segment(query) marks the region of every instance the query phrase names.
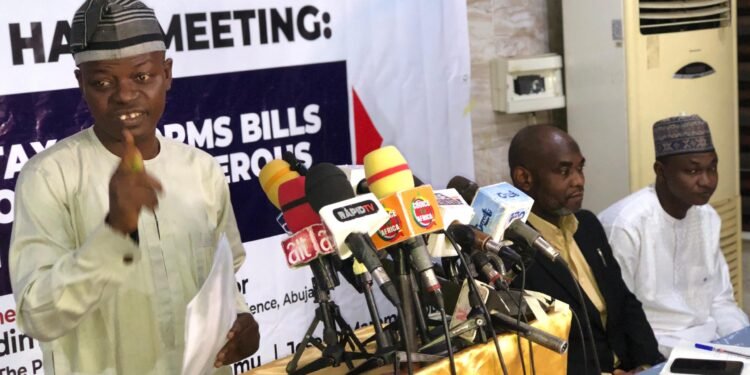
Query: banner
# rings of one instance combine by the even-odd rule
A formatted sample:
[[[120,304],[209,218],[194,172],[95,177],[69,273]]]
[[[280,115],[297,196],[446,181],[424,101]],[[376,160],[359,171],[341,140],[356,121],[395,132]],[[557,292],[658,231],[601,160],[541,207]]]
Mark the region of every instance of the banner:
[[[275,0],[194,2],[183,0],[145,1],[157,14],[167,37],[168,56],[174,60],[174,77],[165,112],[157,130],[163,135],[202,149],[213,155],[225,173],[248,259],[237,274],[237,283],[261,327],[261,349],[253,356],[232,366],[237,374],[293,353],[313,319],[315,307],[309,267],[291,271],[287,266],[279,243],[286,237],[276,221],[277,212],[260,189],[257,176],[264,164],[288,150],[308,166],[314,163],[360,164],[364,154],[383,145],[395,144],[405,156],[416,176],[438,188],[456,174],[473,177],[470,117],[466,110],[469,103],[470,65],[465,1],[458,0],[434,1],[365,0],[357,1],[319,0]],[[0,348],[0,373],[43,374],[39,344],[15,327],[16,312],[8,271],[8,248],[13,220],[15,178],[27,160],[59,140],[93,124],[74,77],[75,65],[68,51],[69,22],[81,1],[56,1],[28,0],[23,5],[6,3],[0,5],[0,126]],[[363,298],[341,277],[342,284],[332,294],[346,321],[355,329],[371,322]],[[395,314],[385,298],[376,290],[382,320],[393,321]]]

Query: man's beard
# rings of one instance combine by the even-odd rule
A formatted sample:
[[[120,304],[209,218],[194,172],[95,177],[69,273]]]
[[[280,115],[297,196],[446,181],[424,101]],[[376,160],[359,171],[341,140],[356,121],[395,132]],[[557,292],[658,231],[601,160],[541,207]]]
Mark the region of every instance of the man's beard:
[[[569,215],[573,214],[579,210],[572,210],[566,207],[561,207],[553,211],[555,215],[560,217]]]

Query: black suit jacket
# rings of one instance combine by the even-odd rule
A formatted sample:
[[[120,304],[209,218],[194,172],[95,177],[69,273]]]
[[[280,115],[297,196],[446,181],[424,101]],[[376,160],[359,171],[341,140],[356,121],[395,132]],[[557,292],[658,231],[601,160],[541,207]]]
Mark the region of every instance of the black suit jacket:
[[[629,370],[644,364],[652,365],[664,361],[664,357],[658,352],[656,339],[643,311],[641,304],[623,282],[619,265],[613,256],[603,228],[595,215],[589,211],[582,210],[575,214],[580,224],[574,237],[593,273],[607,308],[607,316],[606,329],[596,308],[583,291],[581,291],[588,315],[602,372],[613,372],[614,352],[620,360],[619,368]],[[538,252],[534,257],[535,265],[527,270],[526,281],[526,289],[538,291],[567,303],[583,323],[584,312],[572,278],[560,263],[553,263]],[[582,346],[578,324],[574,318],[569,336],[568,373],[577,375],[582,374],[593,374],[594,365],[589,336],[585,328],[580,326],[585,339],[588,364],[584,363]],[[514,287],[520,287],[520,277],[514,281]]]

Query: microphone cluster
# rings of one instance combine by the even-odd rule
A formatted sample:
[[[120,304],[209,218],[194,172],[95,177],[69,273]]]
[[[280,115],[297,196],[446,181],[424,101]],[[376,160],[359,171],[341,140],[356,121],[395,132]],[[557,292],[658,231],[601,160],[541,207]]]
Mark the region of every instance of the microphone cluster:
[[[460,176],[454,177],[445,190],[434,190],[413,175],[405,159],[395,147],[387,146],[365,155],[363,167],[351,166],[338,167],[327,162],[306,167],[290,154],[270,162],[260,171],[260,183],[269,200],[281,211],[289,235],[280,245],[289,268],[312,267],[317,309],[309,333],[320,323],[324,324],[321,359],[297,369],[297,361],[311,338],[308,333],[286,369],[288,373],[303,374],[345,362],[353,375],[391,363],[398,372],[397,364],[405,359],[411,374],[416,362],[430,362],[448,356],[455,375],[454,352],[479,341],[494,340],[502,369],[507,373],[497,342],[495,328],[516,332],[534,342],[560,353],[567,351],[567,342],[521,322],[527,315],[521,292],[509,290],[508,284],[519,272],[532,264],[536,251],[556,260],[559,253],[525,222],[534,200],[510,184],[503,183],[482,187]],[[329,292],[339,285],[339,272],[365,296],[375,329],[376,352],[368,353],[340,314]],[[380,327],[379,312],[370,288],[373,280],[398,312],[397,324]],[[443,292],[444,288],[458,290],[463,285],[464,302]],[[352,359],[365,359],[364,363],[354,368]],[[430,312],[429,305],[438,311],[439,321]],[[442,267],[432,262],[441,259]]]

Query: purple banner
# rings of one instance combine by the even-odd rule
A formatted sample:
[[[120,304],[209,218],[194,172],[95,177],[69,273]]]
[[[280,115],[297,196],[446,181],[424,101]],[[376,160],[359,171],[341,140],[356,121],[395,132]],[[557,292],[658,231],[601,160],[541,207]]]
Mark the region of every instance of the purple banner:
[[[249,241],[282,233],[274,218],[279,212],[267,199],[258,183],[257,174],[265,163],[281,156],[282,151],[290,151],[308,165],[324,161],[340,164],[351,163],[351,149],[346,62],[318,64],[175,79],[168,96],[167,107],[159,127],[163,135],[206,150],[218,160],[228,178],[235,212],[243,241]],[[0,168],[3,177],[0,189],[0,295],[11,293],[7,267],[8,250],[12,221],[12,197],[18,170],[26,160],[58,140],[89,126],[93,123],[78,88],[56,91],[0,96],[0,155],[3,161]]]

